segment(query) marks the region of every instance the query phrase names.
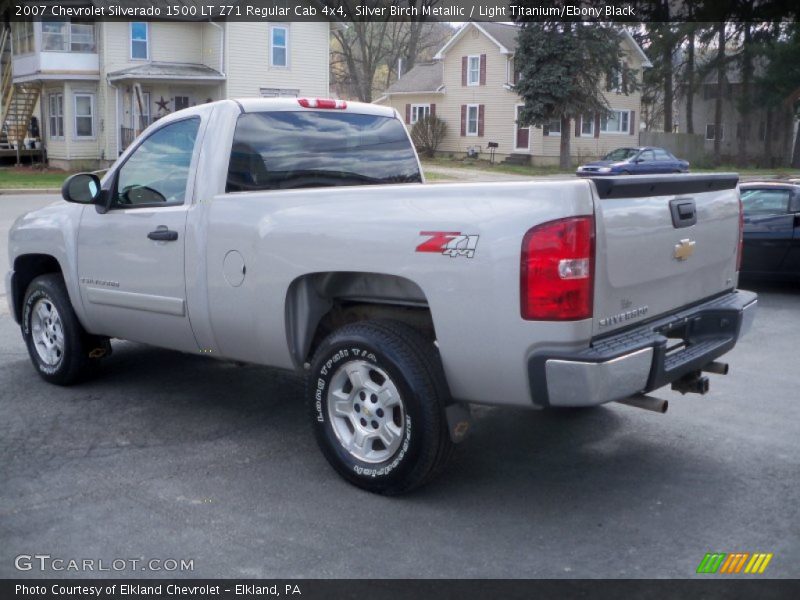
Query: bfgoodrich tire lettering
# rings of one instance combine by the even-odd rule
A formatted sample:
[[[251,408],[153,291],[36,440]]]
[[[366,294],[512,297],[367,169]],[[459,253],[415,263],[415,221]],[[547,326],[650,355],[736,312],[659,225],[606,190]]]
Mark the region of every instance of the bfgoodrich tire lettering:
[[[441,469],[449,457],[452,447],[447,431],[444,410],[447,394],[434,345],[411,327],[392,321],[367,321],[343,327],[323,340],[313,359],[308,380],[309,411],[317,441],[325,457],[338,473],[353,484],[370,491],[385,494],[401,494],[424,484]]]
[[[77,382],[87,374],[91,361],[88,356],[87,336],[77,319],[71,305],[62,276],[56,274],[48,274],[37,277],[30,283],[23,301],[21,330],[32,362],[38,374],[48,382],[60,385],[67,385]]]

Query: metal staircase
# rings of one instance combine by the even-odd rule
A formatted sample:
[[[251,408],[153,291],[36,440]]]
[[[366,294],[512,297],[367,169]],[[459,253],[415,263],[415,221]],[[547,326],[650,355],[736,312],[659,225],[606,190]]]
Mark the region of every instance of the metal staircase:
[[[10,149],[16,144],[16,148],[22,148],[23,141],[27,135],[31,117],[39,99],[41,89],[39,83],[23,84],[14,84],[12,78],[11,47],[10,30],[6,25],[0,33],[0,98],[2,98],[0,121],[2,128],[0,135],[0,148]]]

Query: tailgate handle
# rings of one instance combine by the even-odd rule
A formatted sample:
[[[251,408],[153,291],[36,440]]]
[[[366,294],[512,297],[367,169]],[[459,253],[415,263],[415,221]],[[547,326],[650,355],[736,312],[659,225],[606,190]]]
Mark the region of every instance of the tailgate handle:
[[[690,198],[685,198],[681,199],[675,199],[670,201],[670,208],[673,224],[675,228],[681,228],[690,226],[695,224],[697,220],[695,201]]]

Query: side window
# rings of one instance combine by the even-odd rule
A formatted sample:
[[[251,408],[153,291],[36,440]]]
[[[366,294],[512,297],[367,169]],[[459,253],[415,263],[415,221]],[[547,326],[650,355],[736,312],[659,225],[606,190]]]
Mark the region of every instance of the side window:
[[[656,160],[663,161],[672,161],[673,157],[664,150],[660,149],[654,150]]]
[[[126,207],[182,204],[185,198],[190,166],[200,122],[200,118],[191,118],[167,125],[148,136],[135,150],[118,171],[115,189],[113,207]]]
[[[638,158],[643,161],[650,162],[655,160],[654,153],[650,150],[646,150],[641,153]]]
[[[787,213],[789,209],[790,190],[777,189],[751,189],[742,191],[741,196],[745,215],[760,215],[783,214]]]

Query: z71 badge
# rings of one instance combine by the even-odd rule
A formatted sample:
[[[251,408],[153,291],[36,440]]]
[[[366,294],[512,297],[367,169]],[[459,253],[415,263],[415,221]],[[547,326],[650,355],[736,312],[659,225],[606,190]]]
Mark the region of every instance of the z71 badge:
[[[475,254],[479,236],[463,234],[459,232],[423,231],[419,235],[429,238],[417,246],[416,252],[426,252],[442,254],[453,258],[459,256],[464,256],[468,258],[473,258]]]

